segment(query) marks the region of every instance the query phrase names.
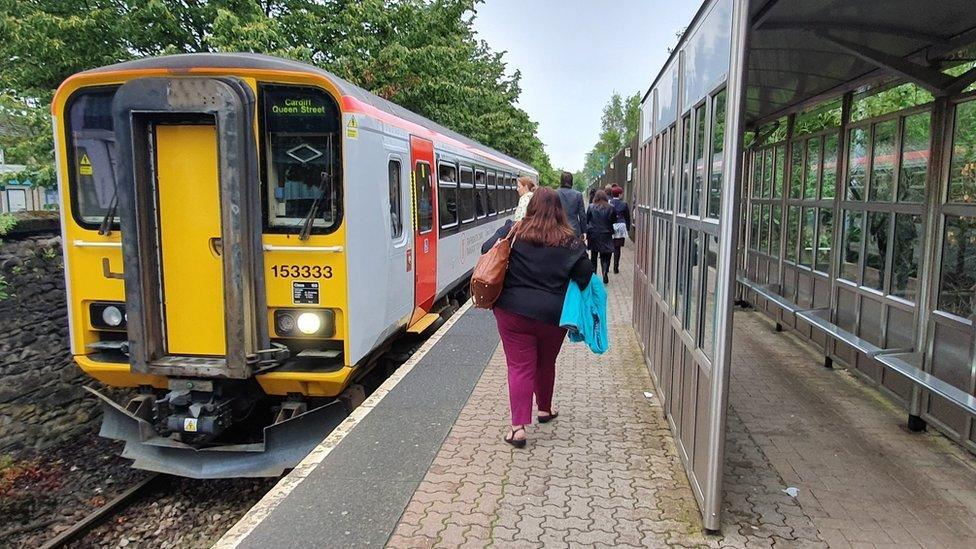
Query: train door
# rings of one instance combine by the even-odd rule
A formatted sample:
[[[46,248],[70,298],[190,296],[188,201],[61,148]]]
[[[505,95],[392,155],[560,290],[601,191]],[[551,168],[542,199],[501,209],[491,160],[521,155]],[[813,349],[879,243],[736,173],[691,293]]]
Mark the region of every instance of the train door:
[[[221,232],[216,127],[213,123],[196,125],[154,125],[155,155],[154,164],[158,198],[162,289],[166,345],[169,353],[184,355],[223,355],[226,349],[224,325],[223,274],[219,246]]]
[[[413,325],[427,314],[432,307],[436,292],[437,250],[437,240],[435,214],[437,210],[432,180],[433,146],[431,140],[410,136],[412,173],[411,177],[414,215],[414,232],[413,259],[415,296],[414,300],[415,308],[409,324]]]

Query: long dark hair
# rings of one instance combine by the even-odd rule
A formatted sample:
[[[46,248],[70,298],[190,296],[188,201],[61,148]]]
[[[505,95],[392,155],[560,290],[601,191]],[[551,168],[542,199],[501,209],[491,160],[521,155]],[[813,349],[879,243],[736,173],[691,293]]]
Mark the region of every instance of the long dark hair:
[[[557,193],[550,188],[541,186],[536,188],[526,210],[526,214],[520,223],[518,231],[518,238],[530,243],[547,246],[568,246],[575,240],[576,236],[568,221]]]
[[[609,207],[609,203],[607,195],[605,191],[601,190],[597,190],[592,199],[591,204],[592,205],[599,208],[604,208]]]

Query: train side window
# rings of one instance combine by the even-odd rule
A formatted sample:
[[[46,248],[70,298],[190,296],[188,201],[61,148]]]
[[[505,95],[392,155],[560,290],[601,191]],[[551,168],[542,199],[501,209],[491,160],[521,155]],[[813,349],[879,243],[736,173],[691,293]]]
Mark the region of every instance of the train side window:
[[[262,115],[266,224],[268,228],[291,232],[310,224],[313,233],[323,234],[335,230],[340,223],[342,211],[340,143],[338,131],[340,122],[339,109],[334,99],[322,89],[298,86],[265,85],[260,88]]]
[[[439,173],[438,194],[440,225],[441,229],[457,226],[459,221],[458,213],[457,178],[457,168],[455,164],[440,163],[438,169]]]
[[[90,228],[97,228],[114,203],[116,186],[116,150],[111,107],[115,92],[114,88],[81,92],[72,97],[67,109],[68,158],[71,190],[72,213],[77,223]]]
[[[431,166],[425,162],[416,162],[415,167],[414,176],[415,186],[414,197],[417,216],[417,233],[424,234],[431,232],[433,227],[433,196]]]
[[[389,205],[391,228],[391,238],[396,239],[400,237],[403,231],[401,197],[401,164],[399,160],[390,159],[388,167],[389,177]]]
[[[475,219],[476,215],[475,202],[475,191],[473,181],[473,174],[471,168],[462,166],[460,171],[459,190],[459,207],[461,220],[464,224]]]
[[[513,175],[509,180],[510,202],[510,210],[514,211],[516,208],[518,202],[519,196],[518,196],[516,180]]]
[[[497,215],[497,197],[496,174],[495,172],[489,172],[487,175],[487,200],[488,214],[492,216]]]
[[[477,170],[475,173],[475,186],[476,190],[475,201],[475,206],[477,218],[482,218],[486,217],[488,213],[487,204],[488,198],[486,174],[484,170]]]

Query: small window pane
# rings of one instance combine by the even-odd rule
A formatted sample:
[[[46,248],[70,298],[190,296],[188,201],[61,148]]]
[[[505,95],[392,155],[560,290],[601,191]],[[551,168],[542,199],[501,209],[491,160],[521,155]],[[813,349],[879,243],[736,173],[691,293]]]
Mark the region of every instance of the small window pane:
[[[471,169],[462,167],[460,172],[459,201],[461,222],[468,222],[474,219],[476,215],[475,204],[475,198],[473,182],[473,175]]]
[[[864,200],[865,194],[866,173],[868,160],[867,156],[868,134],[866,128],[856,128],[850,132],[850,140],[848,150],[849,167],[848,168],[849,176],[846,196],[847,200],[856,201]]]
[[[894,179],[895,140],[897,129],[897,120],[889,120],[875,125],[872,173],[869,194],[869,201],[891,201],[893,193]]]
[[[783,196],[785,161],[785,146],[782,145],[775,148],[775,165],[774,180],[772,194],[773,199]]]
[[[495,172],[490,172],[487,177],[488,181],[487,202],[489,215],[497,215],[497,199],[496,174]]]
[[[816,215],[816,208],[803,208],[803,221],[801,227],[800,264],[809,267],[813,268],[813,253]]]
[[[817,199],[817,186],[819,181],[820,159],[820,137],[807,139],[807,157],[804,190],[804,199]]]
[[[781,245],[780,239],[781,235],[781,206],[776,204],[772,206],[770,218],[770,255],[776,258],[780,257]]]
[[[935,100],[930,92],[910,82],[881,91],[871,90],[855,94],[852,106],[851,121],[855,122],[916,106]]]
[[[706,107],[703,105],[696,109],[696,134],[695,151],[693,185],[691,192],[691,215],[700,215],[700,198],[705,178],[705,141],[706,119]]]
[[[681,166],[681,190],[679,208],[679,212],[688,213],[689,202],[691,170],[691,143],[692,139],[691,128],[691,120],[690,116],[686,116],[683,120],[683,140]]]
[[[761,206],[758,204],[753,204],[752,208],[751,223],[751,232],[750,247],[755,250],[759,250],[759,231],[761,212]]]
[[[764,204],[760,206],[761,212],[759,234],[759,251],[763,253],[769,253],[769,235],[770,205]]]
[[[676,311],[676,315],[679,320],[684,320],[685,300],[687,285],[688,248],[689,230],[685,227],[679,227],[679,233],[677,265],[677,274],[675,286],[675,302],[673,306]]]
[[[822,199],[833,199],[835,195],[837,176],[838,138],[838,134],[832,134],[825,137],[824,152],[823,178],[821,196]]]
[[[864,281],[863,286],[883,291],[887,256],[888,250],[890,214],[886,212],[869,212],[867,220],[867,234],[865,256]]]
[[[416,199],[416,207],[418,223],[417,227],[419,234],[429,233],[433,227],[433,192],[431,178],[431,166],[426,163],[418,162],[415,165]]]
[[[855,211],[846,211],[844,215],[844,229],[842,251],[841,277],[855,283],[860,283],[860,262],[862,235],[862,226],[863,212]]]
[[[940,288],[938,302],[939,309],[964,318],[972,318],[974,311],[974,290],[976,290],[976,217],[946,216],[944,238],[942,254]]]
[[[475,206],[477,217],[482,218],[486,217],[488,212],[487,205],[488,200],[487,193],[487,180],[485,172],[480,170],[475,173],[475,185],[476,189],[475,200]]]
[[[772,189],[773,161],[773,148],[768,148],[764,150],[763,159],[763,168],[762,191],[762,197],[766,198],[770,198]]]
[[[793,199],[800,199],[802,195],[803,156],[803,141],[794,141],[791,145],[791,161],[789,193],[789,197]]]
[[[791,206],[788,208],[787,223],[786,250],[785,256],[787,260],[796,263],[798,262],[797,243],[798,243],[800,227],[800,207],[796,206]]]
[[[752,166],[753,170],[752,183],[752,197],[761,197],[762,193],[762,163],[763,155],[762,151],[754,151],[752,155]]]
[[[957,105],[954,121],[952,149],[952,156],[950,168],[949,191],[949,201],[971,203],[976,201],[976,100]]]
[[[707,216],[713,218],[719,218],[721,205],[722,177],[726,108],[726,93],[724,89],[714,97],[713,104],[712,143],[711,164],[708,194]]]
[[[818,244],[816,254],[816,261],[815,270],[825,273],[829,273],[830,269],[832,242],[832,225],[833,221],[832,217],[833,213],[831,209],[822,207],[819,211],[818,238]]]
[[[698,305],[701,291],[699,284],[700,279],[699,277],[700,269],[699,265],[701,241],[701,231],[691,231],[690,236],[688,264],[687,270],[688,282],[686,302],[686,310],[684,328],[693,335],[698,333]]]
[[[403,231],[401,197],[401,163],[396,160],[391,160],[388,165],[389,179],[389,205],[391,229],[391,237],[395,239],[400,237]]]
[[[919,266],[922,260],[923,248],[923,219],[921,215],[897,214],[895,218],[895,235],[893,246],[891,294],[915,302],[918,287]]]
[[[900,174],[898,185],[899,192],[898,201],[903,202],[924,202],[929,153],[931,113],[924,112],[904,118]]]
[[[713,357],[715,334],[716,301],[715,297],[717,280],[717,268],[719,245],[718,236],[706,235],[704,258],[705,262],[704,269],[704,294],[705,298],[702,334],[702,349],[709,358]]]

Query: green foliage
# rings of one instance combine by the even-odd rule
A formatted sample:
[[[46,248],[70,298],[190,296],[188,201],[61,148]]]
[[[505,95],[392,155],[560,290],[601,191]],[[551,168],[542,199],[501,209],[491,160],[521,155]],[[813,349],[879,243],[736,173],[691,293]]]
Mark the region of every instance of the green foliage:
[[[615,92],[604,107],[601,122],[601,131],[598,141],[586,155],[583,169],[574,175],[574,183],[577,188],[582,190],[602,173],[613,156],[623,147],[637,137],[639,127],[640,107],[640,94],[635,94],[625,98]]]
[[[521,92],[519,71],[509,74],[503,56],[475,37],[472,24],[478,0],[216,0],[201,2],[173,0],[0,0],[0,59],[4,60],[0,89],[5,94],[0,116],[11,116],[8,104],[19,107],[16,129],[27,125],[29,132],[14,131],[8,140],[22,139],[22,146],[7,146],[9,161],[27,164],[31,180],[46,186],[53,183],[52,150],[47,114],[53,89],[74,72],[139,57],[175,53],[231,51],[267,53],[312,63],[437,122],[535,166],[546,183],[557,177],[536,133],[537,125],[515,104]],[[8,125],[0,117],[0,127]]]
[[[0,213],[0,237],[5,235],[16,225],[16,221],[15,217],[11,214]]]

